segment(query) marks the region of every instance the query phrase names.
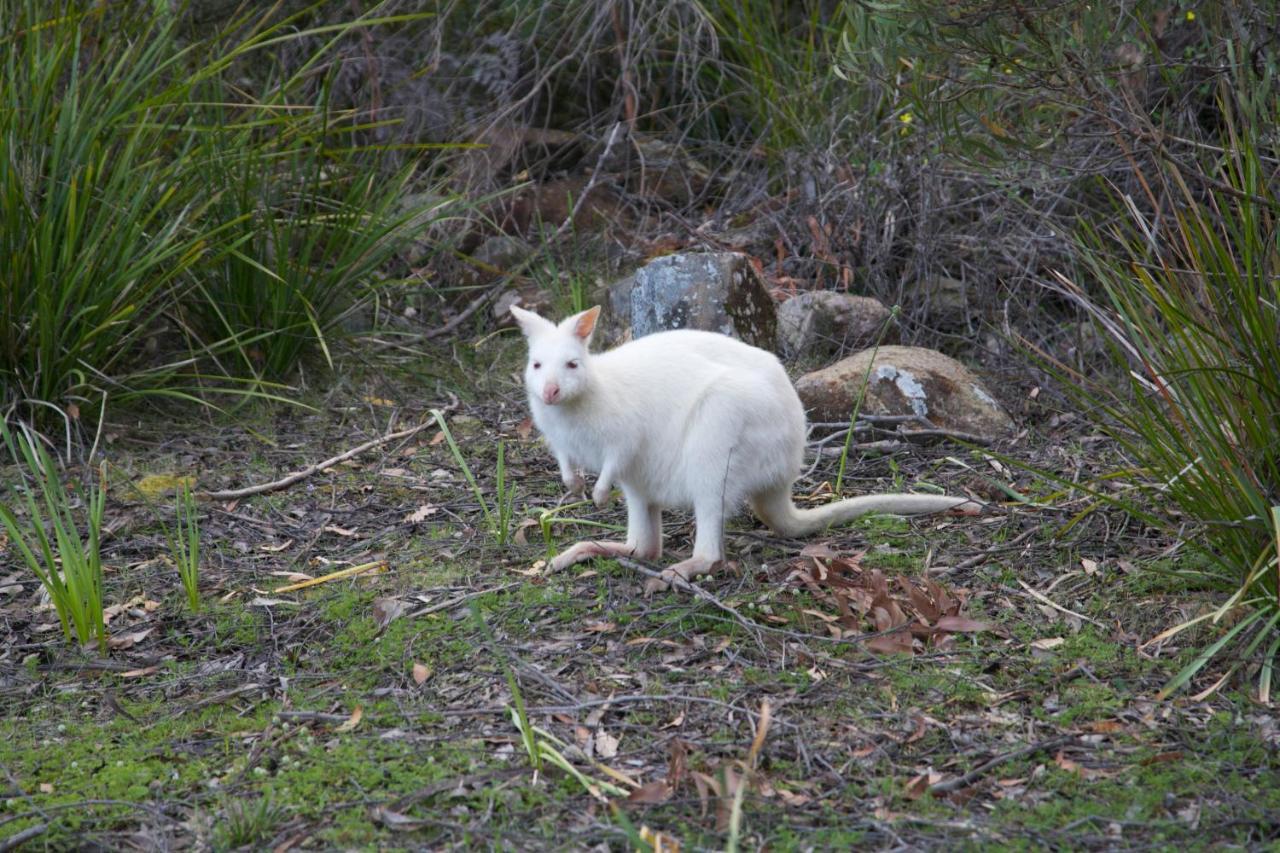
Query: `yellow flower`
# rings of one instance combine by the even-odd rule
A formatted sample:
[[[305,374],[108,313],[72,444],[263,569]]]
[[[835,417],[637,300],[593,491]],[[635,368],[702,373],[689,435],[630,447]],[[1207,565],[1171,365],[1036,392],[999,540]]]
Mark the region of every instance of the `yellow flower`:
[[[1194,11],[1188,10],[1185,15],[1186,21],[1191,22],[1196,19],[1196,15]]]
[[[909,112],[905,112],[899,116],[899,121],[905,124],[910,124],[913,120],[913,115]]]

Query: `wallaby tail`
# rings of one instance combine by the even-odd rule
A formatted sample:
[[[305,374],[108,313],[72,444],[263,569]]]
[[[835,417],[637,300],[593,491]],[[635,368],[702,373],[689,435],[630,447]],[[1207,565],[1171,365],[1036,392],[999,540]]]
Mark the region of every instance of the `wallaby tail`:
[[[757,517],[778,534],[791,537],[802,537],[824,529],[831,525],[843,523],[865,514],[877,512],[898,515],[910,515],[936,513],[964,507],[977,511],[979,505],[967,498],[933,495],[905,494],[888,494],[870,495],[847,499],[813,508],[800,509],[794,505],[789,484],[753,497],[750,502]]]

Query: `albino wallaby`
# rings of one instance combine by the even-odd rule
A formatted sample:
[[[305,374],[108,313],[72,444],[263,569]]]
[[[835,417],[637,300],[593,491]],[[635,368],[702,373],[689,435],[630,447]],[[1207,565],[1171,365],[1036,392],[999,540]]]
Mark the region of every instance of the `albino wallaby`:
[[[686,329],[648,335],[598,355],[587,349],[601,309],[597,306],[556,323],[514,305],[511,310],[527,339],[529,354],[524,377],[533,420],[553,449],[565,485],[575,492],[583,487],[579,468],[600,474],[592,494],[597,505],[605,506],[615,481],[624,493],[629,517],[626,542],[584,541],[576,544],[552,560],[553,571],[593,557],[616,555],[656,559],[662,554],[661,512],[667,507],[692,507],[697,522],[693,555],[662,572],[668,580],[710,572],[723,557],[724,519],[747,501],[758,518],[781,536],[802,536],[870,512],[917,514],[978,507],[966,498],[930,495],[886,494],[852,498],[810,509],[796,508],[790,491],[801,470],[806,430],[804,409],[780,362],[773,354],[720,334]],[[647,591],[664,590],[666,583],[650,581]]]

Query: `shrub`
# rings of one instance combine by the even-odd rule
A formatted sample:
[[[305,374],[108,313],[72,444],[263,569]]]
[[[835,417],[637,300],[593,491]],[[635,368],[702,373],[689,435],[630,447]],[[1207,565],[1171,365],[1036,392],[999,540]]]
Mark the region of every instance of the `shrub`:
[[[1237,120],[1235,111],[1244,106],[1223,89],[1223,111],[1227,123],[1216,162],[1190,174],[1171,164],[1161,171],[1144,206],[1124,196],[1128,218],[1109,228],[1085,228],[1087,274],[1105,291],[1104,305],[1089,304],[1114,346],[1112,351],[1131,380],[1127,389],[1086,381],[1088,399],[1102,403],[1110,430],[1133,460],[1135,478],[1149,500],[1120,502],[1208,556],[1208,580],[1230,594],[1220,607],[1167,633],[1211,620],[1232,626],[1168,684],[1167,693],[1187,683],[1214,655],[1228,647],[1241,653],[1231,672],[1266,643],[1260,671],[1260,690],[1266,698],[1280,638],[1273,629],[1280,623],[1280,402],[1280,201],[1270,168],[1278,152],[1264,149],[1266,128],[1280,122],[1280,103],[1271,104],[1269,113]]]
[[[327,50],[345,33],[415,16],[372,17],[306,30],[274,8],[244,14],[211,34],[193,32],[180,12],[150,4],[104,4],[78,0],[52,11],[34,0],[0,0],[6,31],[0,38],[0,255],[7,265],[0,279],[0,409],[73,410],[104,395],[165,394],[208,399],[209,392],[260,393],[259,379],[285,377],[310,351],[328,354],[327,339],[344,312],[366,293],[377,272],[422,223],[424,210],[398,207],[411,168],[386,175],[378,146],[355,146],[343,137],[361,118],[329,111],[328,88],[306,90]],[[257,58],[293,41],[314,44],[311,53],[287,76]]]
[[[146,365],[144,342],[211,241],[200,220],[207,204],[196,181],[184,181],[179,166],[191,150],[191,138],[171,130],[175,106],[183,100],[182,68],[185,57],[169,17],[108,12],[103,4],[73,3],[59,16],[35,0],[0,0],[0,18],[6,25],[0,43],[0,234],[0,403],[67,405],[123,384],[133,387],[166,381],[173,369]]]

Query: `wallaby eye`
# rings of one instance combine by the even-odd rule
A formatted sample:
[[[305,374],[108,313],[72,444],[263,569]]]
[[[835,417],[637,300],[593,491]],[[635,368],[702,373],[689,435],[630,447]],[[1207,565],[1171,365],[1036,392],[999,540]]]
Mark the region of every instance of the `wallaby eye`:
[[[569,360],[566,365],[570,370],[579,368],[579,360]]]
[[[533,369],[537,370],[541,368],[541,363],[538,361],[534,361],[532,364]]]

